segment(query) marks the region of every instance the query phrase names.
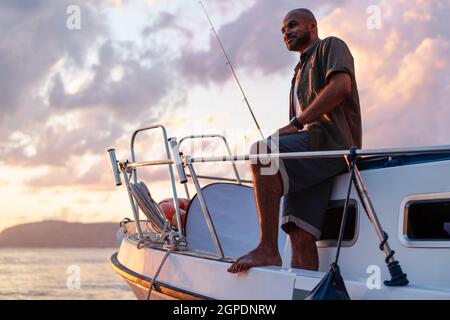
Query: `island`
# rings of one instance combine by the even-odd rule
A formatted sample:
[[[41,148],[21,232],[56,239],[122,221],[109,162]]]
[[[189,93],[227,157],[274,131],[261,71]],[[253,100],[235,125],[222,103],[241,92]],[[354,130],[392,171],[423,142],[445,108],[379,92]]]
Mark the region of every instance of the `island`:
[[[119,247],[115,235],[119,227],[119,223],[76,223],[60,221],[50,221],[44,221],[32,223],[22,224],[5,229],[0,234],[0,247],[7,248],[14,248],[23,247],[34,248],[38,247],[43,248],[104,248]]]

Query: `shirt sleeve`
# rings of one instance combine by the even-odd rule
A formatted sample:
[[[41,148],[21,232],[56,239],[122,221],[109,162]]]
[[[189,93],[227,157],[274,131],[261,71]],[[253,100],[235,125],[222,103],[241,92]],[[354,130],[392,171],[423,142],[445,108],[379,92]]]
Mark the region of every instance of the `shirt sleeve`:
[[[339,72],[344,72],[348,74],[353,78],[354,72],[354,60],[352,55],[348,47],[345,42],[335,37],[330,37],[323,40],[321,51],[321,59],[324,76],[325,74],[326,83],[328,83],[332,75]]]

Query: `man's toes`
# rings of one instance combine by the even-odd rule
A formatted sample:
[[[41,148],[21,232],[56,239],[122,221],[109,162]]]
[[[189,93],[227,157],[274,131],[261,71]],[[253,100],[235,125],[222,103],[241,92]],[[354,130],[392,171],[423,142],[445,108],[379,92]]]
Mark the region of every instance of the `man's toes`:
[[[243,265],[240,271],[243,272],[243,271],[247,271],[249,268],[250,270],[250,268],[249,264],[243,264]]]
[[[233,273],[237,273],[245,271],[251,268],[250,264],[248,262],[250,254],[248,254],[243,256],[242,256],[235,260],[232,264],[227,270],[228,272]]]
[[[233,273],[234,273],[234,270],[236,266],[236,262],[237,261],[233,262],[229,268],[227,270],[228,272]]]
[[[246,263],[241,263],[238,268],[238,272],[242,272],[248,269],[248,264]]]
[[[233,273],[238,273],[239,271],[240,266],[241,264],[236,261],[233,267]]]
[[[246,270],[247,269],[247,265],[248,264],[244,263],[240,266],[239,272],[242,272]]]

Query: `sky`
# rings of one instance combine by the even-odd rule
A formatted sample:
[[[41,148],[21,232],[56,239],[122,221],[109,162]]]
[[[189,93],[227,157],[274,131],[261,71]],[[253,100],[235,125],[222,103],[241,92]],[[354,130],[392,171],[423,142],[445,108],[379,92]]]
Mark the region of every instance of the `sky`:
[[[218,133],[228,137],[234,153],[244,154],[258,137],[255,126],[208,23],[197,0],[2,0],[0,4],[0,28],[2,35],[0,48],[0,230],[16,224],[50,219],[87,222],[118,221],[131,214],[125,188],[114,186],[107,150],[114,147],[120,160],[130,159],[129,142],[135,129],[163,123],[171,136],[180,138],[189,134]],[[450,106],[450,67],[448,59],[450,55],[450,0],[343,0],[337,1],[313,0],[245,0],[233,1],[203,0],[264,133],[269,134],[288,123],[288,88],[299,55],[287,51],[282,41],[280,29],[283,16],[292,8],[305,7],[316,13],[320,37],[337,36],[346,42],[354,56],[363,122],[363,148],[408,147],[450,144]],[[139,177],[146,182],[157,200],[171,196],[166,167],[143,169]],[[138,160],[163,159],[162,136],[156,131],[139,137],[137,141]],[[198,155],[218,155],[226,151],[212,139],[202,146],[185,144],[184,152]],[[229,165],[208,165],[198,169],[200,173],[232,175]],[[241,164],[239,169],[243,176],[248,176],[247,165]]]

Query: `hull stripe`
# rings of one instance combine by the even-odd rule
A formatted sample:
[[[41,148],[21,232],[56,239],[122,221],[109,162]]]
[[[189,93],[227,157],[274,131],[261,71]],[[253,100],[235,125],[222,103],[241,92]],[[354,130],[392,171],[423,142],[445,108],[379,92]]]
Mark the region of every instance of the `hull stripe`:
[[[184,300],[215,300],[212,298],[172,286],[159,281],[155,281],[153,290],[155,290],[160,293],[177,299]],[[117,255],[119,253],[115,253],[111,258],[112,268],[113,266],[114,271],[128,281],[141,287],[147,289],[149,289],[152,279],[148,277],[144,276],[133,271],[122,265],[118,260]]]

